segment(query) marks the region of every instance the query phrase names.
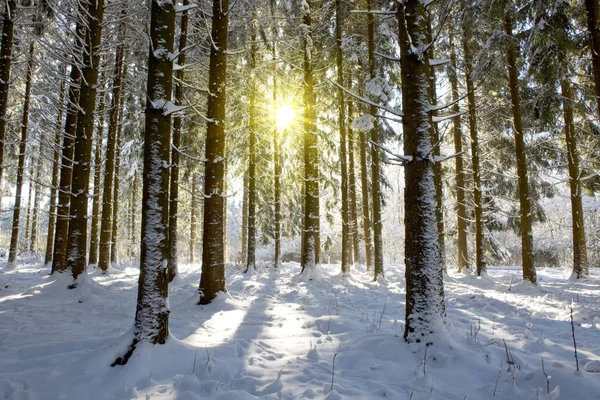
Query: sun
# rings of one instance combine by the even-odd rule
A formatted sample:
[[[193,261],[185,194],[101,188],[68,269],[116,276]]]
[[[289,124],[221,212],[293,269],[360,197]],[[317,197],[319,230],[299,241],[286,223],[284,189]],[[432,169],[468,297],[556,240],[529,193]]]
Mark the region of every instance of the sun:
[[[281,105],[276,111],[276,122],[278,130],[283,130],[289,126],[295,117],[295,112],[293,108],[289,105]]]

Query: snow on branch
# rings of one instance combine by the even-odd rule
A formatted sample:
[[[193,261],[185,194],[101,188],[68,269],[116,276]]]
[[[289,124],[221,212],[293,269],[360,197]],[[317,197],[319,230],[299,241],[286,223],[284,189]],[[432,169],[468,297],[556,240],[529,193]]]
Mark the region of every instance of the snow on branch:
[[[440,116],[433,116],[432,118],[432,122],[437,123],[452,119],[458,117],[462,116],[462,115],[466,114],[466,111],[461,111],[463,112],[460,112],[452,114]]]
[[[394,109],[390,107],[378,104],[364,97],[357,94],[333,81],[331,81],[334,85],[353,97],[365,103],[373,106],[389,113],[398,117],[404,117],[404,113],[400,111]]]

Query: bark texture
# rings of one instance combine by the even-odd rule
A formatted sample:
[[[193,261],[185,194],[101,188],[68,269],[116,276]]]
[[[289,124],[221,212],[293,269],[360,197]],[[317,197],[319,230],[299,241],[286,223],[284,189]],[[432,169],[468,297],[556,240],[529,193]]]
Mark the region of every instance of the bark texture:
[[[404,193],[405,215],[406,312],[405,340],[412,342],[427,341],[430,334],[440,331],[444,313],[443,268],[440,258],[436,206],[436,194],[434,178],[434,164],[431,157],[433,146],[431,131],[432,118],[430,111],[430,79],[428,57],[423,52],[427,43],[426,10],[421,0],[408,0],[398,6],[397,13],[401,54],[402,95],[404,115],[404,155],[411,158],[405,166],[405,189]]]
[[[16,16],[15,14],[17,6],[16,0],[6,0],[1,42],[0,59],[0,193],[3,186],[3,170],[5,141],[7,121],[6,115],[8,104],[8,95],[10,83],[10,76],[12,61],[12,52],[14,33],[14,23]]]
[[[22,188],[25,169],[25,161],[27,148],[28,134],[28,126],[30,107],[31,88],[33,81],[35,41],[32,41],[29,47],[25,94],[23,104],[23,110],[21,124],[21,136],[19,148],[17,175],[15,196],[15,200],[13,210],[13,217],[9,252],[8,265],[12,267],[16,263],[18,251],[19,228],[21,207]]]
[[[224,236],[224,216],[225,142],[226,90],[228,23],[229,0],[213,0],[211,37],[214,44],[211,48],[209,71],[209,89],[207,118],[208,122],[205,152],[204,210],[203,225],[202,273],[199,287],[201,304],[208,304],[216,297],[217,293],[226,291],[224,265],[225,261]]]
[[[529,191],[526,158],[526,151],[524,137],[524,132],[521,109],[521,105],[517,65],[517,52],[515,46],[509,46],[506,54],[508,73],[513,119],[513,127],[515,139],[515,147],[517,167],[520,208],[520,219],[522,254],[522,263],[523,279],[535,284],[537,279],[534,263],[533,250],[532,213],[531,202]],[[512,22],[510,14],[507,12],[504,18],[504,24],[505,32],[509,37],[513,37],[512,28]]]
[[[134,328],[134,339],[127,353],[115,361],[113,365],[125,365],[133,353],[138,343],[165,344],[169,334],[169,317],[167,264],[169,245],[168,241],[169,207],[169,172],[168,165],[170,157],[171,115],[164,110],[171,103],[173,76],[173,62],[169,55],[174,52],[175,10],[173,2],[153,0],[151,6],[150,39],[145,126],[143,186],[142,231],[137,305]]]

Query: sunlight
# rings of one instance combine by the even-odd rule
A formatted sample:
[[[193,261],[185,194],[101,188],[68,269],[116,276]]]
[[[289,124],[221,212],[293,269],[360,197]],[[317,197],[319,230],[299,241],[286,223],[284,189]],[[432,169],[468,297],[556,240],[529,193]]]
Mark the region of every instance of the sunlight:
[[[282,105],[277,109],[276,114],[276,122],[278,130],[283,130],[287,128],[295,118],[295,112],[293,108],[289,105]]]

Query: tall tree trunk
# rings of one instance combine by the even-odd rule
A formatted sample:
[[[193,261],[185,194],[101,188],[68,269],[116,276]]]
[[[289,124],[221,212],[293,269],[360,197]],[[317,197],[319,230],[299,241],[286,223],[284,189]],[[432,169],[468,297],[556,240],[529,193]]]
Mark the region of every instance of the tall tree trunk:
[[[168,239],[169,213],[169,165],[171,144],[171,115],[165,111],[171,103],[173,76],[173,61],[171,57],[174,51],[175,17],[174,2],[153,0],[151,6],[150,38],[145,123],[142,224],[139,283],[133,342],[126,354],[116,360],[113,364],[126,364],[138,343],[165,344],[169,334],[168,324],[169,318],[167,262],[169,247]]]
[[[397,6],[397,14],[399,33],[404,120],[404,155],[412,158],[405,166],[405,186],[404,193],[405,215],[406,312],[405,340],[411,342],[428,341],[428,336],[437,332],[442,324],[444,307],[443,268],[439,251],[439,239],[437,227],[436,198],[434,165],[430,160],[434,145],[431,134],[432,117],[430,111],[430,78],[428,56],[422,52],[427,48],[426,35],[427,30],[424,3],[420,0],[407,0]]]
[[[173,148],[171,152],[170,202],[169,209],[169,244],[168,277],[170,282],[174,279],[178,272],[178,219],[179,185],[180,153],[181,139],[182,115],[179,114],[174,117],[173,125],[172,140]],[[180,28],[178,64],[182,67],[185,67],[186,57],[188,18],[188,12],[186,8],[182,14]],[[175,83],[175,101],[176,105],[181,106],[184,101],[184,69],[180,68],[176,70]],[[189,0],[183,0],[182,6],[185,8],[189,5]]]
[[[24,239],[26,243],[25,248],[29,249],[30,243],[30,227],[32,207],[32,196],[34,189],[34,183],[32,178],[34,174],[34,167],[33,162],[30,162],[29,169],[28,179],[29,183],[28,188],[28,193],[26,213],[25,230]]]
[[[136,253],[135,251],[136,241],[136,224],[137,206],[138,192],[139,180],[138,175],[136,170],[133,175],[132,191],[131,200],[131,210],[130,247],[130,258],[134,258]]]
[[[434,178],[436,193],[436,204],[437,224],[439,240],[439,245],[440,259],[442,263],[444,272],[447,268],[445,257],[445,233],[444,218],[443,195],[443,172],[441,163],[436,163],[433,165],[435,174]],[[430,128],[432,137],[433,149],[433,155],[437,157],[441,156],[441,138],[439,132],[439,127],[437,123],[432,123]],[[435,106],[438,100],[437,91],[437,82],[435,72],[433,68],[428,69],[429,78],[431,83],[429,88],[431,105]],[[434,41],[432,31],[430,14],[428,12],[426,26],[426,39],[429,44],[429,52],[434,55]],[[437,114],[437,111],[433,110],[432,115],[434,118]]]
[[[281,266],[281,178],[282,168],[280,158],[280,141],[278,133],[278,128],[276,123],[274,123],[273,133],[273,145],[274,191],[274,240],[275,244],[274,267],[277,268]],[[276,0],[270,0],[271,26],[272,41],[271,46],[271,52],[273,67],[272,76],[273,74],[273,89],[272,94],[274,113],[274,122],[276,121],[277,91],[278,88],[277,83],[276,38],[277,34],[276,29],[275,14]]]
[[[190,227],[190,242],[189,246],[190,256],[190,263],[195,263],[195,247],[197,240],[197,215],[198,203],[197,196],[198,174],[195,168],[192,174],[191,206]]]
[[[339,153],[341,168],[341,197],[342,207],[341,211],[342,217],[342,233],[341,237],[342,243],[342,253],[341,268],[342,274],[349,274],[352,261],[352,239],[350,235],[350,208],[348,192],[347,142],[346,121],[346,107],[343,88],[344,82],[343,55],[342,44],[342,11],[341,0],[335,0],[336,14],[336,29],[335,33],[336,39],[336,54],[338,93],[338,126],[340,138],[340,144]]]
[[[115,166],[113,193],[112,223],[111,240],[111,250],[110,255],[112,264],[118,263],[119,252],[118,251],[118,236],[119,231],[118,227],[119,221],[119,210],[120,204],[118,200],[120,191],[120,175],[121,151],[123,140],[123,109],[121,109],[117,133],[116,143]]]
[[[54,244],[52,262],[52,273],[58,272],[63,274],[68,268],[66,257],[67,241],[69,231],[72,173],[72,169],[74,150],[74,142],[77,126],[79,96],[80,98],[81,69],[77,62],[77,56],[73,55],[71,64],[70,79],[67,113],[63,137],[59,190]],[[78,21],[77,25],[75,43],[76,48],[81,49],[82,45],[80,41],[85,32],[84,24]]]
[[[66,253],[76,286],[78,276],[86,271],[87,263],[87,227],[90,168],[94,126],[94,115],[97,93],[98,75],[104,6],[104,0],[96,0],[89,3],[86,8],[88,29],[84,51],[81,87],[73,163],[69,230]]]
[[[251,38],[249,61],[250,74],[249,103],[249,149],[248,174],[248,244],[246,268],[246,272],[250,269],[255,270],[256,254],[256,175],[256,159],[257,131],[256,120],[257,115],[256,102],[256,93],[257,89],[256,82],[256,68],[257,46],[256,42],[257,36],[258,22],[256,19],[256,10],[252,9],[251,34]]]
[[[106,273],[111,264],[112,248],[113,216],[113,200],[116,204],[117,199],[114,195],[114,184],[116,184],[115,173],[116,154],[117,150],[119,126],[119,116],[121,105],[122,84],[124,53],[123,43],[125,26],[121,24],[120,31],[120,43],[116,50],[112,94],[109,116],[109,121],[107,139],[102,197],[101,225],[100,234],[99,268]]]
[[[302,31],[302,43],[304,55],[304,96],[304,130],[303,137],[304,159],[304,194],[302,248],[301,260],[302,272],[313,270],[317,262],[317,250],[318,245],[316,236],[319,229],[319,195],[318,172],[318,150],[316,118],[313,70],[312,59],[313,54],[312,31],[312,20],[310,2],[303,2]]]
[[[10,83],[10,76],[12,60],[12,50],[14,34],[14,22],[16,18],[15,14],[17,6],[16,0],[7,0],[5,4],[5,9],[2,32],[0,56],[0,193],[2,192],[3,184],[3,170],[5,141],[7,121],[6,113],[8,106],[8,95]]]
[[[62,134],[62,122],[64,102],[65,98],[66,82],[65,76],[66,70],[66,65],[64,65],[61,70],[61,75],[62,81],[60,87],[57,109],[56,128],[53,152],[53,158],[52,177],[49,204],[49,210],[48,231],[46,244],[45,261],[45,265],[51,264],[52,260],[54,241],[54,235],[57,210],[57,206],[56,201],[57,199],[59,179],[60,153]]]
[[[367,151],[368,145],[365,134],[361,129],[359,134],[359,138],[361,170],[361,187],[362,209],[362,215],[364,235],[365,253],[365,259],[367,271],[372,271],[373,266],[372,248],[373,250],[371,231],[371,223],[369,199],[368,165],[367,162]]]
[[[91,234],[89,260],[90,265],[98,265],[98,258],[100,222],[100,191],[102,172],[102,144],[104,133],[104,125],[105,119],[104,115],[105,109],[105,94],[101,92],[98,110],[100,114],[98,118],[98,125],[96,135],[96,145],[94,159],[94,179],[93,196],[92,217]],[[100,79],[103,84],[104,80],[104,76]]]
[[[228,189],[228,183],[227,179],[228,173],[227,149],[225,145],[224,154],[223,168],[224,170],[223,174],[224,178],[223,187],[223,236],[223,257],[225,264],[228,260],[228,252],[227,254],[228,246],[227,225],[228,203],[228,195],[227,197]]]
[[[475,88],[473,82],[473,64],[470,42],[471,32],[463,25],[462,35],[465,64],[465,77],[467,93],[469,120],[469,126],[471,145],[471,161],[473,173],[473,195],[475,219],[475,249],[476,255],[475,260],[477,276],[487,273],[487,265],[484,250],[484,224],[482,202],[482,192],[479,153],[479,144],[477,122],[475,95]]]
[[[577,135],[574,121],[573,108],[572,103],[573,99],[570,84],[566,79],[562,79],[561,82],[565,128],[565,134],[568,157],[568,166],[570,189],[571,194],[572,220],[573,262],[573,276],[578,279],[587,276],[589,272],[586,245],[586,240],[584,224],[584,217],[581,192],[580,171],[580,159],[577,147]]]
[[[458,273],[465,269],[470,270],[467,240],[467,216],[465,202],[465,178],[463,162],[463,139],[460,112],[459,102],[458,81],[458,72],[457,59],[453,39],[453,35],[451,32],[450,37],[451,67],[449,79],[450,79],[453,105],[453,113],[458,115],[453,120],[454,146],[456,156],[455,159],[455,172],[457,211],[458,251],[457,257],[458,269]]]
[[[42,167],[42,161],[43,159],[41,155],[42,151],[42,144],[40,143],[38,147],[38,153],[39,155],[37,159],[35,171],[35,177],[32,183],[35,188],[35,192],[33,206],[33,212],[31,224],[31,236],[29,244],[29,250],[32,254],[37,252],[38,230],[39,211],[41,198],[41,186],[39,185]]]
[[[18,247],[22,187],[25,169],[25,160],[27,148],[28,134],[28,126],[30,107],[31,88],[33,80],[35,41],[32,40],[29,47],[29,54],[27,70],[25,94],[24,99],[21,126],[21,138],[19,146],[19,151],[17,175],[14,207],[10,246],[9,250],[8,267],[10,268],[14,267],[17,259]]]
[[[223,225],[224,215],[224,164],[225,138],[227,53],[229,0],[213,0],[212,27],[211,35],[213,44],[210,55],[208,109],[207,116],[208,123],[205,150],[204,206],[203,231],[202,272],[199,289],[201,294],[200,299],[200,304],[208,304],[216,297],[217,293],[226,291],[224,263],[225,262]]]
[[[534,284],[536,283],[536,272],[534,264],[533,249],[532,215],[531,202],[529,193],[523,123],[522,120],[517,66],[516,67],[517,55],[516,50],[514,46],[509,46],[506,53],[513,118],[513,127],[515,138],[515,145],[517,168],[520,205],[520,218],[522,253],[522,261],[523,279],[527,280]],[[504,24],[505,32],[508,37],[512,37],[512,22],[508,11],[504,18]]]
[[[241,243],[242,241],[241,261],[245,266],[247,262],[248,236],[248,198],[249,193],[248,184],[249,180],[247,171],[245,170],[243,180],[243,188],[242,211],[242,232]]]
[[[379,276],[383,276],[384,272],[383,259],[382,209],[380,179],[381,171],[379,156],[379,150],[375,145],[371,145],[371,160],[373,215],[374,253],[374,280],[377,280]],[[368,13],[368,43],[369,65],[369,79],[374,79],[376,74],[374,28],[373,13]],[[379,130],[375,115],[377,114],[375,106],[369,105],[369,111],[373,120],[373,127],[370,133],[370,138],[372,142],[379,143]],[[369,12],[372,8],[372,0],[367,0],[367,5]]]
[[[600,27],[599,23],[600,19],[600,8],[598,0],[585,0],[585,6],[587,17],[588,32],[590,36],[590,48],[591,52],[594,77],[596,101],[597,105],[597,111],[600,116]]]
[[[360,252],[359,248],[360,244],[358,233],[357,206],[355,167],[354,153],[355,143],[355,131],[348,129],[348,180],[348,195],[350,208],[349,213],[350,218],[349,225],[349,235],[351,236],[352,244],[353,263],[358,264],[360,261]],[[351,121],[353,110],[353,105],[352,101],[348,101],[348,120]]]

